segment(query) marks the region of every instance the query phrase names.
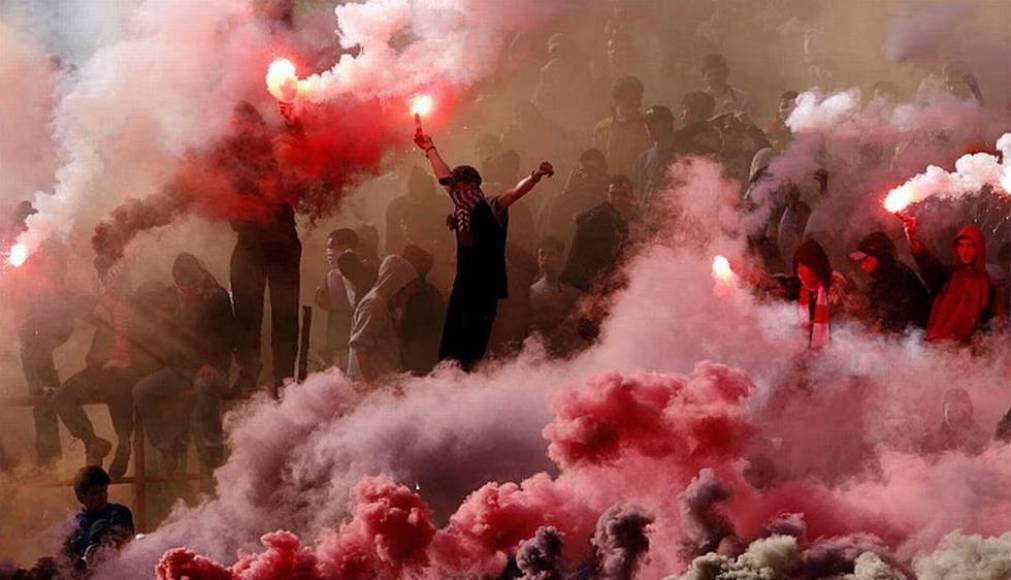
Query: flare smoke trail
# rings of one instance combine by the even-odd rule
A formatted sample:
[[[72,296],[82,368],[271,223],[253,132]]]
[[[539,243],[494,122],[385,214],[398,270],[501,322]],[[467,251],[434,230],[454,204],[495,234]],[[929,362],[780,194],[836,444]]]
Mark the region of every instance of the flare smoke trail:
[[[178,173],[192,172],[193,156],[205,155],[225,133],[232,106],[243,99],[257,104],[262,112],[273,106],[262,82],[269,63],[278,54],[289,56],[304,69],[325,68],[330,63],[318,63],[316,39],[271,21],[263,3],[241,0],[207,3],[146,1],[132,14],[131,33],[122,41],[100,48],[80,69],[78,81],[57,106],[54,124],[62,153],[55,191],[34,196],[39,213],[28,219],[29,230],[17,240],[32,251],[49,236],[66,236],[96,217],[109,214],[125,198],[138,198],[115,211],[96,233],[95,247],[112,260],[122,255],[125,245],[143,229],[164,225],[194,207],[202,214],[221,219],[238,217],[219,204],[220,193],[228,191],[222,177],[211,175],[208,183],[191,183],[188,191],[164,191]],[[492,71],[509,32],[541,24],[564,5],[560,2],[501,3],[489,0],[382,1],[341,5],[335,9],[339,30],[324,49],[338,45],[358,55],[343,54],[332,69],[305,79],[305,99],[295,104],[305,132],[275,145],[275,154],[286,178],[294,175],[301,186],[285,191],[297,209],[313,218],[332,214],[346,189],[377,170],[386,149],[405,142],[411,131],[406,111],[408,99],[421,90],[439,90],[448,100]],[[398,33],[411,41],[398,52],[390,43]],[[280,125],[275,115],[267,122]]]

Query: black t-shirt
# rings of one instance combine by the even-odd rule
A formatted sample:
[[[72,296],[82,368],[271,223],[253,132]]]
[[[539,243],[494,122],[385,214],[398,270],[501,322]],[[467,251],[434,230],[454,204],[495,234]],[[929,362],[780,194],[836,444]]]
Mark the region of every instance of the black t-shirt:
[[[457,260],[456,277],[454,283],[454,294],[465,293],[464,299],[479,301],[505,299],[508,295],[506,264],[506,245],[508,226],[508,214],[506,209],[501,207],[497,197],[493,196],[479,202],[471,213],[469,239],[466,244],[457,230]]]

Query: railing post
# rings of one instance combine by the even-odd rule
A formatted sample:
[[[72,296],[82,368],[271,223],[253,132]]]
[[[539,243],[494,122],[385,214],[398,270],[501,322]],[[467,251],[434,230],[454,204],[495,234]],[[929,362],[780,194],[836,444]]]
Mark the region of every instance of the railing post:
[[[138,415],[135,420],[135,425],[133,446],[134,458],[134,474],[133,493],[135,522],[138,532],[147,532],[146,509],[146,485],[145,436],[143,425]]]

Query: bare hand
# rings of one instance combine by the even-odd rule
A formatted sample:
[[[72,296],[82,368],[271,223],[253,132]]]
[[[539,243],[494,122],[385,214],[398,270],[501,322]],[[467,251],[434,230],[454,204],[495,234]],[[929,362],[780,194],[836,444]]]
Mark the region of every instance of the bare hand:
[[[419,128],[414,137],[414,143],[423,151],[427,152],[429,149],[434,148],[434,143],[431,137],[425,133]]]
[[[550,163],[545,161],[541,163],[538,169],[534,172],[537,179],[545,176],[549,177],[553,177],[555,171],[553,167]]]
[[[285,121],[289,126],[294,125],[297,121],[294,103],[282,101],[278,101],[278,107],[281,115]]]

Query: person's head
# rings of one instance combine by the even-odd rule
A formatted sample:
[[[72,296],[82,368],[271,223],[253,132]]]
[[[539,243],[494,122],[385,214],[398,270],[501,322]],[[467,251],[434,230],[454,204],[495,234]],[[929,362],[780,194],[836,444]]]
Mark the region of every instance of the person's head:
[[[642,81],[636,77],[632,76],[623,76],[615,81],[611,94],[614,110],[617,117],[624,119],[630,119],[637,118],[640,114],[642,106],[644,87]]]
[[[548,236],[539,241],[537,253],[537,262],[541,274],[551,278],[556,278],[560,275],[565,247],[564,243],[558,238],[553,236]]]
[[[605,180],[607,177],[607,161],[605,155],[599,149],[589,149],[582,152],[579,157],[577,168],[584,178],[591,180]]]
[[[15,236],[27,230],[27,221],[28,217],[39,212],[34,207],[30,200],[24,200],[15,205],[11,213],[11,227]]]
[[[265,128],[265,123],[259,111],[250,103],[246,101],[240,101],[233,109],[230,121],[234,133],[242,135],[246,135],[254,133]]]
[[[350,228],[342,228],[333,231],[328,235],[326,250],[326,257],[329,264],[333,267],[337,266],[337,261],[340,255],[349,250],[357,250],[359,243],[359,238],[356,232]]]
[[[434,265],[434,255],[417,245],[408,245],[403,249],[402,256],[414,267],[420,278],[426,278]]]
[[[111,482],[111,478],[101,466],[87,466],[80,469],[74,477],[73,486],[76,497],[86,511],[100,511],[108,505],[108,487]]]
[[[412,197],[425,197],[434,194],[436,190],[435,181],[428,172],[420,167],[416,166],[411,169],[408,177],[407,190],[408,195]]]
[[[685,125],[706,120],[713,116],[715,109],[715,100],[713,96],[705,92],[699,91],[694,91],[686,94],[682,99],[681,116],[682,121]]]
[[[955,254],[960,264],[965,266],[969,266],[974,264],[979,251],[976,240],[969,236],[960,235],[955,238]]]
[[[556,58],[564,56],[568,46],[568,40],[563,33],[555,33],[548,39],[547,48],[549,57]]]
[[[778,118],[785,123],[786,120],[792,113],[796,106],[796,100],[799,95],[797,91],[790,90],[783,93],[780,97],[777,113]]]
[[[674,131],[673,125],[674,117],[670,109],[661,105],[656,105],[649,108],[644,115],[644,119],[649,137],[652,142],[658,143],[670,138]]]
[[[342,275],[350,281],[358,296],[362,296],[375,284],[378,273],[375,267],[371,266],[362,256],[353,251],[347,251],[337,257],[337,266]]]
[[[830,261],[823,247],[815,239],[808,239],[798,247],[793,256],[793,267],[794,273],[800,280],[804,287],[810,290],[815,290],[822,285],[826,290],[831,286],[832,276],[832,269]]]
[[[479,172],[474,167],[467,165],[461,165],[452,169],[450,175],[439,179],[439,183],[455,192],[476,192],[480,190],[483,180]]]
[[[722,54],[713,53],[705,56],[702,63],[701,70],[708,88],[718,90],[723,90],[728,86],[729,72],[729,68],[725,58]]]
[[[881,100],[889,102],[896,102],[898,99],[898,90],[895,84],[889,81],[882,80],[875,83],[872,88],[872,99],[877,100]]]
[[[624,175],[615,175],[610,178],[608,188],[608,201],[619,210],[632,208],[634,205],[633,185],[631,179]]]
[[[620,68],[625,67],[632,58],[633,50],[633,40],[631,35],[625,32],[616,32],[608,39],[607,48],[607,55],[609,64],[613,67]]]
[[[207,281],[209,274],[196,257],[191,254],[183,252],[177,255],[172,265],[172,277],[178,293],[184,299],[196,297],[203,289]]]
[[[944,394],[944,419],[946,423],[955,425],[967,423],[971,421],[974,415],[974,407],[968,392],[961,388],[953,388],[948,390]]]
[[[873,275],[883,266],[887,267],[895,263],[896,257],[896,250],[894,242],[884,232],[876,231],[863,238],[855,250],[849,254],[850,258],[858,264],[862,271],[869,275]]]

